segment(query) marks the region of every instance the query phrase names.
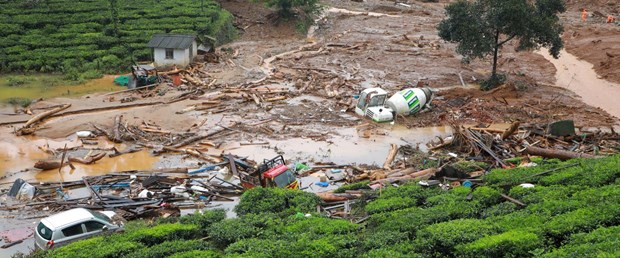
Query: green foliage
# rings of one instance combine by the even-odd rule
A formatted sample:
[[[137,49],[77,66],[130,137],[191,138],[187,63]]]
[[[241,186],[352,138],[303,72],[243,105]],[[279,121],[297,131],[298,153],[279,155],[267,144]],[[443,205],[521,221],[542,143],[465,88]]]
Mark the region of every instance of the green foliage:
[[[584,233],[574,234],[571,238],[569,243],[543,256],[547,258],[554,257],[618,257],[620,254],[620,226],[613,226],[615,227],[604,228],[600,228],[588,233]]]
[[[410,184],[397,187],[389,187],[383,191],[378,199],[366,205],[365,209],[370,214],[391,211],[419,206],[425,203],[427,198],[441,194],[441,190],[437,188],[424,188],[416,184]]]
[[[226,218],[226,211],[223,209],[217,209],[213,210],[207,210],[200,212],[196,211],[194,214],[187,215],[180,218],[179,221],[181,224],[185,224],[196,225],[201,229],[204,235],[206,235],[207,229],[213,224],[221,221]]]
[[[503,202],[496,205],[489,207],[485,209],[481,212],[481,216],[482,218],[486,218],[500,216],[512,213],[517,210],[517,205],[513,203],[509,202]]]
[[[161,258],[168,257],[173,254],[189,251],[196,250],[207,250],[211,248],[209,244],[201,240],[178,240],[174,241],[168,241],[135,251],[123,257],[132,258],[139,258],[143,257],[156,258]]]
[[[490,90],[499,86],[505,83],[506,81],[506,75],[502,73],[498,73],[500,74],[491,74],[488,78],[484,79],[481,79],[480,84],[480,88],[483,90]]]
[[[526,257],[531,256],[530,251],[543,247],[543,241],[539,236],[533,233],[515,230],[495,235],[483,237],[473,242],[456,246],[456,253],[458,257]]]
[[[96,0],[88,1],[75,1],[59,0],[33,5],[26,9],[22,7],[21,1],[0,1],[0,7],[3,11],[0,17],[0,72],[21,71],[73,73],[70,77],[76,80],[95,77],[97,73],[116,73],[127,72],[132,62],[151,60],[151,50],[145,46],[154,33],[188,33],[197,35],[200,40],[210,36],[216,39],[215,44],[223,44],[233,39],[236,33],[232,23],[234,17],[214,1],[195,1],[149,0],[137,2]],[[66,61],[72,62],[68,67]]]
[[[481,205],[486,206],[491,206],[500,203],[503,199],[501,196],[501,192],[498,190],[490,187],[484,186],[480,187],[477,187],[473,192],[473,199],[479,202],[480,202]]]
[[[171,258],[216,258],[223,257],[223,254],[215,250],[193,250],[191,251],[181,252],[168,256]]]
[[[265,233],[265,229],[270,227],[275,228],[281,221],[276,218],[273,214],[265,214],[249,214],[236,218],[224,220],[213,224],[209,227],[207,231],[210,238],[218,247],[225,247],[232,243],[243,239],[255,237]]]
[[[135,251],[142,250],[146,247],[143,244],[130,241],[123,241],[119,235],[106,236],[108,237],[101,236],[88,239],[72,243],[68,245],[54,250],[46,254],[46,257],[55,258],[73,257],[80,258],[100,258],[123,257]]]
[[[477,0],[473,1],[459,0],[446,6],[447,17],[438,25],[439,35],[444,40],[458,43],[456,51],[467,59],[482,58],[493,54],[493,67],[491,78],[483,89],[488,89],[498,85],[501,78],[496,74],[498,51],[505,43],[513,39],[518,39],[518,50],[532,49],[541,46],[548,47],[551,54],[557,58],[564,45],[561,38],[563,27],[557,14],[565,11],[564,0],[538,0],[534,1],[516,0],[493,1],[487,0]]]
[[[416,240],[414,242],[414,246],[416,246],[419,252],[430,252],[432,255],[447,256],[454,253],[457,246],[463,244],[475,241],[479,239],[499,232],[499,228],[484,221],[472,219],[462,219],[460,220],[454,220],[431,225],[417,232]]]
[[[368,185],[370,182],[369,180],[365,180],[363,181],[362,181],[350,184],[343,185],[338,188],[335,191],[334,189],[334,193],[343,193],[348,190],[371,189],[370,188]]]
[[[176,223],[174,224],[163,224],[128,232],[123,235],[128,241],[132,241],[139,242],[145,245],[150,246],[166,241],[170,241],[180,239],[192,239],[200,236],[200,230],[197,225],[180,224]]]
[[[282,228],[283,232],[298,234],[304,233],[311,234],[326,235],[347,234],[355,232],[359,229],[359,226],[348,221],[342,220],[336,220],[320,217],[313,216],[308,218],[305,217],[301,218],[291,218],[288,222],[286,226]]]
[[[271,213],[279,213],[285,215],[283,216],[294,214],[298,212],[306,213],[315,211],[316,207],[319,203],[319,199],[315,194],[301,191],[302,190],[295,190],[276,188],[267,188],[257,187],[244,192],[240,199],[239,204],[235,207],[235,211],[240,215],[250,214]]]
[[[493,169],[483,177],[485,182],[489,184],[498,185],[517,185],[523,183],[538,183],[541,177],[534,176],[535,174],[560,167],[572,164],[579,160],[572,160],[564,162],[559,163],[555,160],[551,160],[550,162],[542,163],[537,166],[533,167],[520,167],[509,169]],[[559,171],[553,172],[556,173],[563,171],[565,169],[560,169]]]
[[[557,244],[568,238],[572,234],[582,232],[586,232],[597,228],[603,226],[618,225],[620,222],[620,204],[614,203],[592,208],[590,207],[578,209],[555,217],[545,224],[545,231]]]
[[[28,78],[27,77],[17,76],[8,76],[6,79],[6,85],[12,87],[21,86],[27,83],[28,82]]]
[[[24,107],[24,108],[29,106],[32,102],[32,100],[27,98],[23,98],[14,97],[6,99],[6,103],[7,103],[11,105],[19,106]]]
[[[309,12],[309,14],[316,14],[319,10],[319,0],[261,0],[269,7],[276,8],[277,12],[283,17],[292,17],[295,13],[295,8],[300,9],[300,11]]]

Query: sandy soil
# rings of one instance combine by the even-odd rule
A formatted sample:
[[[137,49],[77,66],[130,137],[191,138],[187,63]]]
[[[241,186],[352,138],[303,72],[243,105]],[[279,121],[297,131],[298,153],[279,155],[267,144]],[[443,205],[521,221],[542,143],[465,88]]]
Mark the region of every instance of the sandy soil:
[[[564,33],[565,46],[568,52],[593,64],[596,71],[600,77],[613,82],[620,83],[620,2],[613,0],[573,1],[567,1],[568,11],[562,17],[565,27],[565,35]],[[582,22],[580,16],[580,12],[583,8],[587,9],[590,15],[586,22]],[[606,15],[613,15],[616,19],[616,24],[606,23]]]

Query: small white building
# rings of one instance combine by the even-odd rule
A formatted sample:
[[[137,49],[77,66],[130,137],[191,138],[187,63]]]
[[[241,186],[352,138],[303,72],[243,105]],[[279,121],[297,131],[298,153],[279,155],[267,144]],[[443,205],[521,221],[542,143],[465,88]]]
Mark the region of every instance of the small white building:
[[[153,55],[154,65],[157,67],[169,67],[175,65],[180,68],[185,67],[191,63],[197,54],[198,49],[196,39],[196,37],[192,35],[182,34],[155,34],[146,46],[153,48]]]

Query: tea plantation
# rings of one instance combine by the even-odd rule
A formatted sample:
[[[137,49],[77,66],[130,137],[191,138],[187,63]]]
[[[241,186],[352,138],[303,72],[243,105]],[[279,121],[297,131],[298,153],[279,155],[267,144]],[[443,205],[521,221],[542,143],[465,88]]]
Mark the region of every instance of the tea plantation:
[[[620,155],[596,160],[543,161],[538,167],[493,170],[485,176],[486,185],[473,188],[460,187],[447,191],[436,188],[425,188],[412,184],[382,190],[374,200],[365,205],[364,210],[370,217],[364,224],[356,224],[343,220],[325,218],[313,213],[310,218],[296,214],[316,211],[317,198],[313,194],[279,189],[255,189],[245,193],[236,209],[240,217],[225,220],[223,211],[217,210],[149,224],[145,222],[131,222],[126,233],[90,239],[72,244],[47,253],[35,253],[36,257],[303,257],[620,257]],[[504,199],[502,193],[527,204],[522,207]],[[550,173],[538,174],[556,167],[568,167]],[[518,185],[525,182],[532,183],[535,187],[525,188]]]
[[[85,79],[99,76],[103,73],[113,73],[126,72],[133,61],[151,60],[151,50],[146,48],[146,44],[154,33],[188,33],[193,34],[204,40],[206,35],[216,39],[214,43],[219,44],[232,40],[235,34],[232,24],[233,16],[214,1],[167,0],[120,1],[114,0],[82,0],[78,1],[60,0],[23,0],[18,1],[0,1],[0,73],[17,72],[61,72],[71,77],[81,77]]]

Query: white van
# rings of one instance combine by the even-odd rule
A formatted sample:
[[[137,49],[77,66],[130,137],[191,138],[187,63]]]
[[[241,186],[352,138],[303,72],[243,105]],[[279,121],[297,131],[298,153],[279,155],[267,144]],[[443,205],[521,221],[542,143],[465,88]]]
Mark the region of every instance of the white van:
[[[35,249],[47,250],[65,245],[71,242],[95,236],[107,232],[115,232],[123,229],[123,224],[118,225],[112,222],[112,217],[116,214],[111,211],[94,211],[83,208],[77,208],[59,213],[42,219],[37,226],[36,231],[34,235],[35,239]]]

